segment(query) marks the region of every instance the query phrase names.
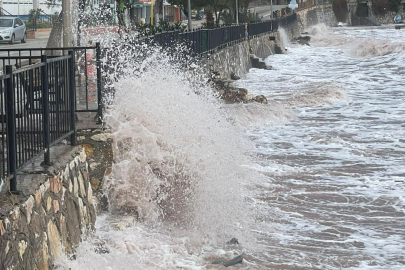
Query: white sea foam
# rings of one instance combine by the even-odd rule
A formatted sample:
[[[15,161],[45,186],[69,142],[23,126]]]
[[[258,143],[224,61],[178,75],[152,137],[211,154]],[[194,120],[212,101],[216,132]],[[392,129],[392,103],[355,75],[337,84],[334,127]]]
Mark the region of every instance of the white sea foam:
[[[116,98],[109,111],[108,122],[114,130],[116,165],[106,187],[113,211],[98,218],[95,238],[82,243],[73,261],[64,258],[57,263],[64,269],[80,269],[84,267],[97,269],[222,269],[209,263],[244,253],[245,261],[233,269],[323,269],[327,270],[356,269],[403,269],[405,264],[403,253],[405,246],[405,216],[403,191],[405,182],[404,159],[405,147],[404,118],[405,108],[404,53],[394,53],[378,56],[352,57],[347,45],[318,47],[315,41],[312,47],[291,45],[287,54],[270,56],[266,61],[274,70],[252,70],[238,85],[247,88],[252,94],[264,94],[270,101],[268,105],[258,104],[225,105],[218,103],[201,80],[172,68],[170,60],[151,50],[133,71],[123,64],[119,69],[122,74],[116,85]],[[353,39],[352,45],[370,35],[386,38],[385,29],[353,29],[361,34],[360,39],[347,28],[334,29],[335,40]],[[223,243],[231,237],[240,238],[241,246],[228,246]],[[134,57],[128,53],[120,58],[122,63]],[[134,211],[140,215],[140,221],[136,220]],[[158,197],[162,189],[167,196]],[[254,162],[245,157],[246,152]],[[247,137],[255,146],[246,142]]]
[[[266,63],[275,69],[268,71],[253,70],[240,84],[255,94],[263,94],[269,99],[279,102],[286,108],[292,106],[297,114],[296,120],[283,126],[268,126],[249,130],[249,135],[256,144],[257,161],[260,166],[255,168],[268,176],[268,182],[257,186],[254,205],[268,214],[257,227],[257,239],[267,239],[266,250],[274,250],[261,256],[262,263],[271,269],[402,269],[405,263],[402,252],[405,247],[405,232],[403,228],[405,215],[403,194],[405,175],[402,167],[405,145],[403,127],[405,123],[401,116],[404,112],[404,54],[379,52],[358,56],[351,53],[351,46],[361,46],[365,33],[359,40],[349,29],[342,33],[335,29],[333,36],[314,40],[312,45],[325,47],[292,46],[286,55],[276,55],[266,59]],[[381,32],[385,39],[384,30],[372,29],[377,37]],[[325,31],[324,27],[318,26],[315,31]],[[398,45],[393,38],[388,44]],[[376,43],[383,44],[387,41],[380,40]]]
[[[396,53],[403,53],[405,50],[405,35],[403,32],[395,30],[393,26],[390,28],[383,28],[372,30],[374,29],[367,30],[355,28],[355,29],[340,28],[336,29],[327,28],[323,23],[310,28],[309,32],[311,35],[311,43],[317,46],[334,47],[346,50],[350,55],[358,57],[366,57],[381,56]]]
[[[66,259],[60,263],[62,267],[79,268],[84,264],[94,264],[95,270],[103,265],[116,269],[127,269],[134,266],[146,269],[171,269],[177,267],[200,269],[214,260],[230,259],[243,252],[243,248],[254,248],[249,227],[254,217],[249,205],[244,203],[245,198],[244,187],[262,179],[260,175],[249,166],[251,162],[245,153],[252,147],[241,132],[241,125],[235,125],[225,107],[219,101],[203,76],[198,76],[198,65],[184,71],[184,62],[176,62],[173,55],[165,55],[159,49],[149,48],[143,57],[135,58],[137,52],[130,45],[127,52],[107,53],[112,59],[103,62],[113,67],[108,75],[111,79],[109,87],[114,87],[114,97],[110,100],[105,119],[107,124],[112,130],[114,161],[112,172],[105,181],[104,188],[110,204],[110,215],[97,221],[96,243],[102,241],[108,249],[107,254],[96,254],[97,248],[91,239],[81,245],[75,262],[69,263]],[[225,243],[235,236],[244,247],[225,247]],[[130,222],[120,220],[124,217],[130,218]],[[117,266],[123,260],[124,264]]]

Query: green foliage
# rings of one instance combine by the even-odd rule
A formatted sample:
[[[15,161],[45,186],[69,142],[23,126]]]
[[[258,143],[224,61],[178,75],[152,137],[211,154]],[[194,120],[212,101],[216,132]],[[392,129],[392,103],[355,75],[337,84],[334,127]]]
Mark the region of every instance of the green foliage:
[[[239,16],[239,23],[250,23],[259,22],[262,20],[254,13],[249,12],[251,11],[245,11],[244,13],[240,13]]]
[[[225,12],[221,14],[221,19],[224,25],[230,25],[235,22],[235,20],[234,13],[232,12]]]
[[[387,13],[388,11],[392,11],[398,13],[401,4],[401,0],[372,0],[372,9],[375,15],[383,15]]]
[[[372,0],[372,9],[374,14],[378,16],[380,16],[386,14],[389,10],[389,2],[386,0]]]
[[[32,23],[31,24],[35,21],[38,21],[40,19],[40,15],[41,11],[40,9],[32,9],[29,11],[28,18],[28,23]]]
[[[347,0],[333,0],[332,4],[332,8],[337,20],[340,22],[346,22],[348,11]]]
[[[393,11],[397,13],[399,12],[399,8],[401,4],[401,0],[388,0],[388,4],[391,11]]]
[[[213,14],[211,11],[207,11],[206,14],[206,28],[210,29],[215,28],[215,22]]]
[[[171,24],[165,20],[161,19],[157,25],[157,26],[146,24],[136,23],[136,29],[140,37],[141,36],[152,36],[158,33],[173,31],[177,31],[184,32],[184,31],[186,27],[181,24],[181,22],[177,22],[173,24]]]
[[[42,20],[40,17],[42,10],[40,9],[31,9],[29,12],[28,17],[28,21],[26,21],[26,25],[27,29],[42,28],[51,28],[52,26],[52,24],[51,19],[47,20]]]

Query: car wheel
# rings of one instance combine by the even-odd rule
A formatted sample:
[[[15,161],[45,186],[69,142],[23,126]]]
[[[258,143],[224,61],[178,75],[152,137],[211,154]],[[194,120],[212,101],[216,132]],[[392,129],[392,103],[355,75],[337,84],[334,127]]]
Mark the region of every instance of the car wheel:
[[[15,35],[13,34],[9,43],[12,44],[16,43],[15,42]]]
[[[26,43],[27,39],[27,36],[25,32],[23,38],[21,41],[21,43]]]

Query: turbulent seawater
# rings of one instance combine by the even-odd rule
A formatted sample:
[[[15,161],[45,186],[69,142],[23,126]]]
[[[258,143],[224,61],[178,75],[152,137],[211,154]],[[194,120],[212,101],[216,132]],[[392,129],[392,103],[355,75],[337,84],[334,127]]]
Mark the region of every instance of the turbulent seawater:
[[[63,258],[56,263],[61,269],[225,269],[212,261],[225,261],[243,253],[244,263],[226,269],[350,269],[405,270],[405,116],[405,31],[390,26],[369,28],[329,28],[319,25],[308,30],[312,38],[309,46],[286,43],[288,54],[269,56],[265,61],[273,70],[251,70],[237,85],[268,98],[269,105],[253,104],[223,105],[213,96],[211,88],[200,83],[207,78],[200,78],[191,72],[184,73],[156,51],[147,56],[154,59],[130,75],[121,77],[115,85],[116,95],[105,120],[113,130],[115,163],[111,177],[105,182],[105,191],[110,200],[110,210],[98,216],[95,234],[82,242],[74,260]],[[239,239],[239,245],[226,244],[233,236]]]

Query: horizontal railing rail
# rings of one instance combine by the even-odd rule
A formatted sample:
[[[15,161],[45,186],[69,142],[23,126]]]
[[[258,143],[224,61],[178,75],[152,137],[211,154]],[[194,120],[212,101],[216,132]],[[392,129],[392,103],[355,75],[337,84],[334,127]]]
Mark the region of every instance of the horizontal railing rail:
[[[233,45],[249,38],[253,38],[260,35],[277,31],[279,27],[286,27],[297,20],[297,16],[294,12],[292,15],[284,16],[276,20],[272,20],[255,23],[244,24],[232,26],[227,26],[211,29],[201,29],[183,32],[175,31],[158,33],[153,36],[147,38],[147,41],[151,39],[157,44],[165,48],[170,47],[174,44],[180,42],[187,44],[192,52],[196,55],[200,55],[208,53],[221,48]]]
[[[18,194],[17,179],[17,173],[39,155],[44,154],[44,163],[50,165],[50,147],[62,140],[69,138],[72,145],[76,145],[75,110],[76,105],[75,98],[75,54],[71,50],[68,55],[52,58],[42,55],[39,63],[14,70],[13,66],[9,65],[5,66],[5,74],[0,76],[1,142],[0,165],[0,178],[10,180],[10,192]]]

